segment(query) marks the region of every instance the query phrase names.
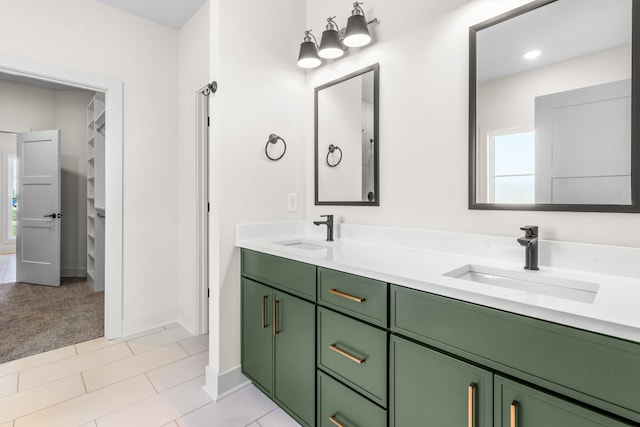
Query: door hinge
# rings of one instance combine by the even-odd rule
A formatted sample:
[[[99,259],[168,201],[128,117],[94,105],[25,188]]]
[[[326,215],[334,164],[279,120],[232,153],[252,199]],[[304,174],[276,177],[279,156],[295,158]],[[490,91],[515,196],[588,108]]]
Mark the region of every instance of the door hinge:
[[[207,292],[207,296],[209,299],[210,295],[210,290],[208,287]]]
[[[210,117],[207,117],[207,126],[210,127]]]
[[[208,201],[207,206],[207,211],[209,214],[210,210],[210,204]]]

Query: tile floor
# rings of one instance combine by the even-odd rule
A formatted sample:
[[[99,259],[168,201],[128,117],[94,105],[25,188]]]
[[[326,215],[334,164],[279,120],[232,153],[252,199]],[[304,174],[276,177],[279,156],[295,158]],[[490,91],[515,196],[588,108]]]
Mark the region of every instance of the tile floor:
[[[130,337],[111,341],[101,338],[13,361],[0,365],[0,427],[192,427],[299,427],[299,425],[254,387],[249,386],[218,402],[213,402],[209,395],[203,391],[205,368],[208,362],[208,335],[192,337],[180,325],[170,325]]]
[[[10,283],[16,281],[16,257],[15,253],[8,253],[6,254],[0,254],[0,283]],[[0,427],[4,427],[2,424]]]

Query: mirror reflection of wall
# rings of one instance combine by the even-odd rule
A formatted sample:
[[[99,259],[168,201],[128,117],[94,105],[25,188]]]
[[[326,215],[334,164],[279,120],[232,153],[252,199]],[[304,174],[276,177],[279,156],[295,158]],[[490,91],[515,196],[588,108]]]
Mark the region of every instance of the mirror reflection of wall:
[[[506,204],[631,205],[631,104],[632,0],[557,0],[545,5],[480,29],[476,33],[476,71],[475,148],[476,152],[475,203]]]
[[[377,73],[378,66],[374,65],[345,77],[316,88],[316,204],[378,204],[377,183],[376,99]]]

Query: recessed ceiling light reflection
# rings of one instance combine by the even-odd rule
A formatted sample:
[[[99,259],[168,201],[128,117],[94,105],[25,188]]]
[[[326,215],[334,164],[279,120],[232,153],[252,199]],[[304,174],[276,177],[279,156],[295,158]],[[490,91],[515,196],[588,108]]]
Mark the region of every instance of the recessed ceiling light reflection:
[[[541,55],[541,51],[539,50],[531,50],[523,54],[523,58],[528,60],[532,60],[539,57]]]

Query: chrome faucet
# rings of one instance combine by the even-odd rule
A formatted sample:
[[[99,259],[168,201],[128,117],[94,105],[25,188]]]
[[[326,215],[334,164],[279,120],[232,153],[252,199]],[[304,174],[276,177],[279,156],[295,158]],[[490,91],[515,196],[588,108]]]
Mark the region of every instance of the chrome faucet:
[[[538,226],[529,225],[519,228],[525,232],[525,236],[517,239],[519,244],[525,247],[526,251],[525,258],[525,264],[524,268],[528,270],[539,270],[538,265]]]
[[[327,217],[326,221],[314,221],[313,223],[318,226],[321,225],[326,225],[327,227],[327,241],[333,241],[333,215],[321,215],[321,217]]]

